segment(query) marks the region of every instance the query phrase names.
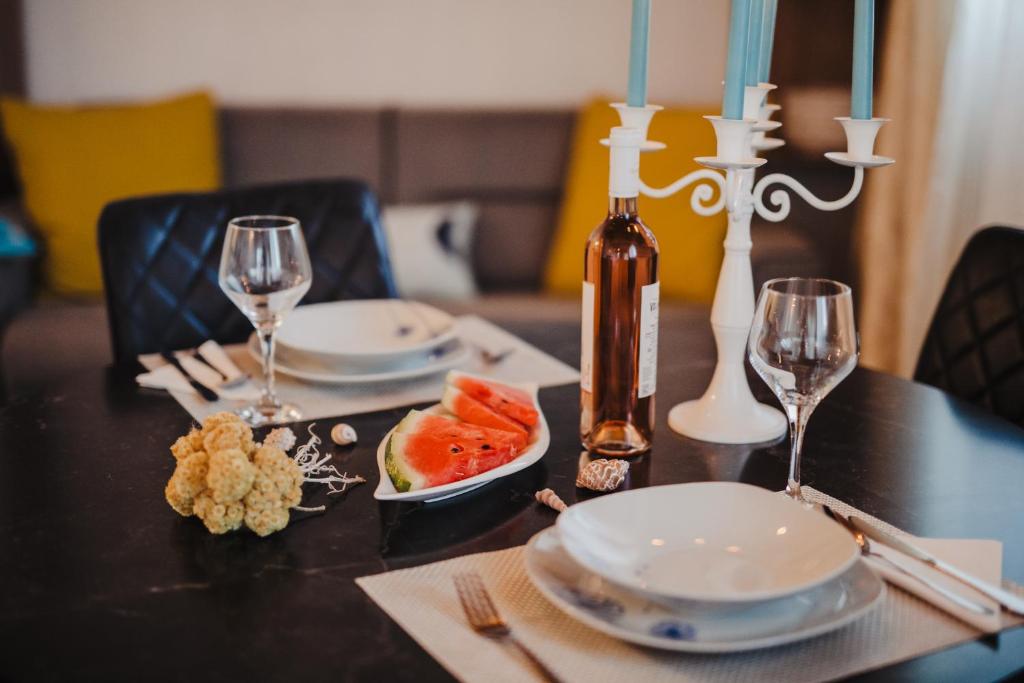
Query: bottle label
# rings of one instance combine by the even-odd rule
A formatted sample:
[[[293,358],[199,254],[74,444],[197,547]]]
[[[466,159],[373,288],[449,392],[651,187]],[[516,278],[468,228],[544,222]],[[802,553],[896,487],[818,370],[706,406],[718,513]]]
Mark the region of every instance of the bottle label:
[[[660,281],[641,287],[641,313],[640,318],[638,372],[638,398],[643,398],[654,395],[656,388]]]
[[[584,281],[582,285],[582,311],[580,381],[581,389],[588,392],[592,391],[593,360],[594,342],[594,302],[595,288],[593,283]]]

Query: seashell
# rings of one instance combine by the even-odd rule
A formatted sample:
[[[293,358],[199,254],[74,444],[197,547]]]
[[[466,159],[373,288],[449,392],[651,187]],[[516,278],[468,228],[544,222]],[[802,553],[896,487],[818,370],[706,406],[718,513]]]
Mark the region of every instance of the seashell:
[[[345,423],[337,423],[332,429],[330,435],[333,442],[338,445],[344,446],[356,443],[358,439],[355,429],[351,426]]]
[[[629,463],[624,460],[597,459],[590,462],[579,469],[576,484],[579,487],[601,492],[606,492],[614,490],[622,484],[629,469]]]
[[[535,493],[535,497],[537,501],[559,512],[564,511],[567,507],[563,500],[550,488],[546,488]]]
[[[274,428],[265,438],[263,444],[265,446],[270,446],[278,448],[286,453],[296,445],[297,437],[290,427]]]

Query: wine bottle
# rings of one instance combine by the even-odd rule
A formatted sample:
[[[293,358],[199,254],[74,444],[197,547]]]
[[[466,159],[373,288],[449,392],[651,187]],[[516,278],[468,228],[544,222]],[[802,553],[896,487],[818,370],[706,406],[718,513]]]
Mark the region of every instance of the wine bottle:
[[[658,245],[654,235],[638,216],[640,130],[618,126],[611,130],[610,143],[609,211],[606,219],[591,234],[585,247],[582,298],[581,412],[580,434],[583,445],[588,451],[606,456],[622,457],[638,454],[650,449],[654,423],[654,398],[656,383],[659,300]]]

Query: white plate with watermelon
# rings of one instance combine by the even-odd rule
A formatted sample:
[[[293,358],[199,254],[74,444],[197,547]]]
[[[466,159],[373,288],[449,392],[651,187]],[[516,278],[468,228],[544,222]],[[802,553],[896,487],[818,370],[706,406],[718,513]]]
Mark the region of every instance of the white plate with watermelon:
[[[538,387],[535,383],[507,384],[452,370],[446,378],[442,402],[423,411],[413,410],[382,439],[377,452],[380,481],[374,495],[377,500],[403,502],[435,502],[471,491],[499,478],[515,473],[537,462],[546,452],[550,443],[550,432],[537,398]]]

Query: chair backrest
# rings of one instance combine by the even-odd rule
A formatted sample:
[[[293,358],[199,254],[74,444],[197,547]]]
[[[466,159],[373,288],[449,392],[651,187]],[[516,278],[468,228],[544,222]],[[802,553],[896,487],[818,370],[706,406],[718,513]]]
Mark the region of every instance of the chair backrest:
[[[1024,426],[1024,230],[1006,227],[989,227],[976,233],[966,246],[950,276],[920,353],[915,379],[935,386],[981,406],[1019,425]]]
[[[362,298],[382,298],[396,296],[375,194],[362,182],[344,180],[332,180],[270,185],[210,193],[173,194],[129,199],[108,204],[99,218],[99,243],[115,364],[130,363],[140,354],[185,348],[213,339],[223,343],[244,341],[253,327],[220,290],[218,283],[218,269],[226,226],[233,216],[261,214],[296,216],[301,222],[313,265],[313,283],[302,303]]]

